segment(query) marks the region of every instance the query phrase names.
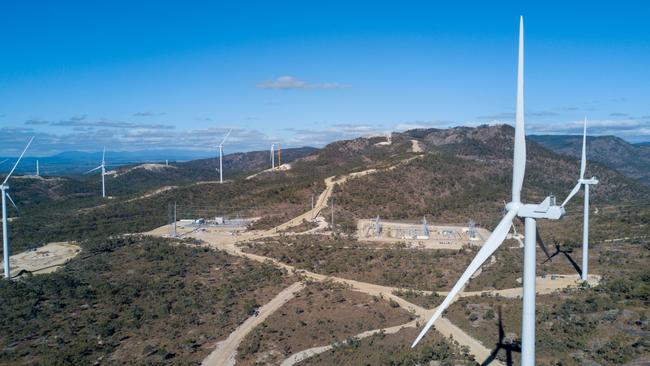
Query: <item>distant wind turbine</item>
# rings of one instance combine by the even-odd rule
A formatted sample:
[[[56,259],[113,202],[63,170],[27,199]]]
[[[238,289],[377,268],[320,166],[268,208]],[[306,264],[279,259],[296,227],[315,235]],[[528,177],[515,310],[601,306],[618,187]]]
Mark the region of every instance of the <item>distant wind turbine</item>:
[[[526,204],[521,201],[521,192],[524,180],[526,161],[526,147],[524,117],[524,96],[523,92],[524,82],[524,35],[523,16],[520,21],[518,64],[517,93],[513,164],[512,195],[511,200],[506,206],[507,212],[452,289],[413,343],[412,347],[416,346],[426,333],[447,308],[473,275],[490,256],[496,251],[506,238],[515,217],[523,218],[525,225],[525,236],[524,253],[522,330],[521,334],[522,342],[521,366],[535,366],[535,286],[536,274],[535,270],[536,262],[536,219],[546,219],[557,220],[564,216],[564,208],[556,205],[554,196],[548,196],[539,204]]]
[[[31,138],[13,167],[0,186],[2,207],[2,217],[3,239],[3,251],[4,277],[10,279],[10,252],[9,247],[8,226],[8,222],[6,200],[8,199],[17,210],[16,204],[8,193],[9,187],[7,183],[13,173],[27,150],[33,141],[34,137]]]
[[[275,154],[274,152],[275,144],[271,144],[270,151],[270,152],[271,170],[275,169]]]
[[[101,169],[102,184],[102,197],[106,198],[105,189],[105,177],[106,173],[105,154],[105,146],[102,154],[102,158],[101,165],[86,172],[85,174],[88,174],[99,169]]]
[[[594,177],[587,179],[584,178],[586,167],[586,140],[587,120],[585,117],[583,131],[583,139],[581,161],[580,172],[580,176],[576,185],[561,205],[563,208],[580,189],[584,185],[584,203],[583,226],[583,243],[582,260],[581,279],[585,282],[588,278],[588,246],[589,224],[589,186],[594,185],[599,183],[598,179]]]
[[[225,136],[221,142],[218,146],[219,150],[219,163],[220,183],[223,183],[223,169],[222,165],[223,151],[223,147],[232,130],[233,129],[230,129]]]

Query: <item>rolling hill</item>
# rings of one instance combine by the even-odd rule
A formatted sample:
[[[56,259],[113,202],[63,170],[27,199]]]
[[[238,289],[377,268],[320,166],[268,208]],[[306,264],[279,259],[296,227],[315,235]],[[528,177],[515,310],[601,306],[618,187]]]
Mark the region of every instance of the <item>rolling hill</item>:
[[[641,181],[646,185],[650,185],[650,144],[631,144],[617,137],[611,136],[588,136],[587,141],[587,157],[589,161],[595,161],[601,163],[609,168],[617,170],[630,177]],[[556,152],[580,158],[581,154],[582,142],[581,136],[567,135],[533,135],[529,138],[543,146]]]

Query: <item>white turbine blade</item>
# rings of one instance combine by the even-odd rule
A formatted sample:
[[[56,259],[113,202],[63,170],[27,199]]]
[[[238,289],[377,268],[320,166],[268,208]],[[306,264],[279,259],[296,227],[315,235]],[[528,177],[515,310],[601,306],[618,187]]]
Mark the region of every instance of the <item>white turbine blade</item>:
[[[480,267],[496,250],[504,241],[509,231],[511,224],[517,213],[517,210],[510,210],[501,221],[483,245],[475,257],[440,306],[437,307],[435,312],[424,328],[411,346],[415,347],[434,323],[442,314],[451,303],[456,296],[463,288],[471,277]]]
[[[9,194],[10,193],[6,193],[6,197],[8,198],[10,202],[17,211],[19,211],[17,206],[12,198]]]
[[[104,145],[102,156],[102,165],[106,165],[104,164],[105,160],[105,152],[106,150]]]
[[[1,161],[0,160],[0,165],[3,164],[9,160],[10,159],[5,159]]]
[[[586,135],[587,121],[586,116],[584,122],[583,136],[582,153],[581,158],[580,175],[580,179],[584,179],[584,176],[586,168]]]
[[[5,184],[13,173],[22,158],[34,139],[34,137],[32,137],[29,141],[28,143],[21,154],[16,162],[10,172],[6,177],[2,184]]]
[[[526,146],[524,120],[524,96],[523,92],[524,84],[524,38],[523,17],[520,17],[520,24],[519,45],[518,62],[517,89],[516,111],[515,132],[514,143],[513,166],[512,195],[512,202],[520,202],[521,194],[525,172],[526,158]]]
[[[570,200],[579,190],[581,186],[581,182],[578,182],[574,187],[570,193],[566,198],[562,204],[561,207],[564,207]]]
[[[233,129],[230,129],[225,136],[221,142],[220,145],[221,146],[225,143],[230,134],[232,130]]]
[[[88,171],[83,174],[88,174],[94,171],[102,168],[101,164],[100,166],[99,166]]]

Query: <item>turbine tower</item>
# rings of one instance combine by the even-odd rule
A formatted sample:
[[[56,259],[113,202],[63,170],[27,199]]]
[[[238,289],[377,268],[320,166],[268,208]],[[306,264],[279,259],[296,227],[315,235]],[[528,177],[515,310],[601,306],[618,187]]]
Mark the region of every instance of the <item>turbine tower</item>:
[[[271,144],[270,151],[271,171],[275,169],[275,155],[274,151],[275,147],[275,144]]]
[[[40,171],[39,162],[40,161],[36,160],[36,175],[37,177],[40,176]]]
[[[101,165],[86,172],[85,174],[88,174],[96,170],[101,169],[102,185],[102,197],[104,198],[106,197],[105,190],[105,177],[106,173],[105,152],[105,146],[102,154],[102,158]]]
[[[15,203],[8,192],[9,188],[8,181],[18,165],[20,161],[31,144],[34,138],[34,137],[31,138],[13,167],[0,186],[2,207],[2,218],[3,240],[4,277],[10,280],[10,252],[9,248],[8,225],[8,221],[6,201],[8,199],[17,210]]]
[[[586,137],[587,121],[585,117],[583,131],[583,139],[580,172],[580,176],[576,185],[561,205],[563,208],[580,189],[584,185],[584,205],[583,228],[583,243],[582,260],[581,279],[586,282],[588,278],[588,245],[589,223],[589,186],[592,185],[598,184],[598,179],[592,176],[590,179],[585,179],[584,176],[586,168]]]
[[[225,136],[221,142],[218,146],[219,150],[219,167],[220,179],[220,183],[223,183],[223,170],[222,166],[223,150],[223,145],[226,141],[230,134],[232,130],[233,129],[230,129]]]
[[[524,96],[523,92],[524,52],[523,17],[520,18],[516,110],[513,164],[512,194],[511,201],[506,206],[507,212],[447,296],[441,305],[437,307],[436,311],[413,343],[412,348],[417,344],[463,288],[470,278],[491,255],[496,251],[506,238],[513,220],[517,217],[524,218],[525,232],[523,282],[522,341],[521,366],[535,366],[535,274],[536,236],[536,219],[549,219],[556,220],[564,216],[564,208],[555,204],[555,196],[547,196],[540,204],[526,204],[521,201],[521,192],[525,173],[526,157],[526,144],[524,126]]]

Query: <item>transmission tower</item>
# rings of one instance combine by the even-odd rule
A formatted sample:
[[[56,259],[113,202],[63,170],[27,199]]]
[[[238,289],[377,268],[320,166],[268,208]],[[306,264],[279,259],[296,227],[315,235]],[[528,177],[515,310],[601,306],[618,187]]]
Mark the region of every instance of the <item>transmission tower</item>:
[[[176,202],[174,202],[169,204],[169,215],[171,223],[170,224],[171,229],[170,236],[176,238],[177,236],[177,219]]]
[[[334,199],[332,196],[331,201],[331,230],[334,231]]]
[[[472,239],[476,238],[476,232],[475,221],[472,219],[470,219],[468,225],[468,235],[470,239]]]
[[[379,214],[374,221],[374,227],[375,235],[378,239],[380,237],[381,231],[381,226]]]
[[[423,230],[423,236],[428,237],[430,236],[430,234],[427,221],[425,216],[424,215],[422,220]]]

